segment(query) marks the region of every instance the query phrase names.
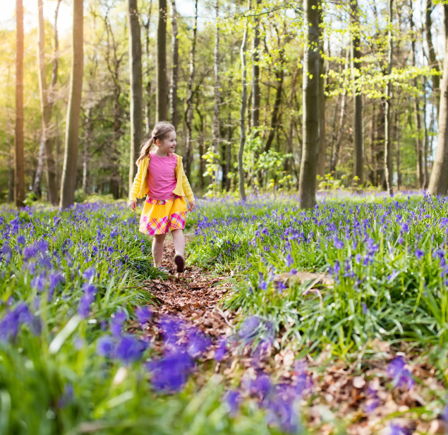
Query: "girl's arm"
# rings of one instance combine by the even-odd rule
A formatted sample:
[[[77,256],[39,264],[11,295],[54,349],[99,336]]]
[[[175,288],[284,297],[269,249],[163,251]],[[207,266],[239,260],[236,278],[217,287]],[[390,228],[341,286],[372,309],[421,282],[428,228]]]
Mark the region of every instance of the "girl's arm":
[[[133,185],[129,195],[129,200],[132,201],[136,201],[138,193],[139,193],[142,181],[143,173],[141,169],[142,166],[141,161],[138,165],[138,170],[136,175],[134,179]]]

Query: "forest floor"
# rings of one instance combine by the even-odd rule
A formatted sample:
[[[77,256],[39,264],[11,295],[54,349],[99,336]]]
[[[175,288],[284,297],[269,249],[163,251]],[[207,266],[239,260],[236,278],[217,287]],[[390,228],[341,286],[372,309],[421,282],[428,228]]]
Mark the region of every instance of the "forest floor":
[[[351,435],[366,435],[379,432],[400,434],[446,433],[446,426],[442,419],[430,421],[425,417],[425,407],[430,405],[434,392],[444,388],[434,377],[435,370],[427,365],[428,360],[404,343],[392,349],[389,343],[373,339],[358,355],[344,355],[336,357],[324,349],[316,359],[307,354],[305,360],[312,383],[312,391],[301,402],[303,420],[309,429],[320,434],[347,433]],[[152,305],[153,317],[144,332],[151,342],[151,347],[157,352],[162,352],[164,344],[159,322],[165,316],[170,316],[194,325],[213,339],[213,344],[201,359],[195,374],[196,381],[199,385],[205,383],[208,377],[218,372],[226,384],[235,384],[235,379],[256,378],[258,373],[268,373],[278,386],[295,382],[294,365],[297,352],[286,344],[280,351],[273,346],[263,355],[258,355],[256,363],[250,349],[243,349],[236,343],[232,345],[224,361],[214,362],[214,355],[219,338],[228,337],[235,332],[238,314],[222,310],[222,300],[231,289],[227,276],[218,276],[212,272],[187,263],[185,273],[176,274],[173,261],[174,251],[172,242],[167,240],[162,265],[171,272],[166,279],[154,279],[145,283],[145,288],[155,299],[156,303]],[[402,354],[410,364],[405,367],[412,372],[413,378],[418,380],[414,388],[408,389],[405,385],[390,387],[390,361]],[[280,344],[281,336],[276,340]]]

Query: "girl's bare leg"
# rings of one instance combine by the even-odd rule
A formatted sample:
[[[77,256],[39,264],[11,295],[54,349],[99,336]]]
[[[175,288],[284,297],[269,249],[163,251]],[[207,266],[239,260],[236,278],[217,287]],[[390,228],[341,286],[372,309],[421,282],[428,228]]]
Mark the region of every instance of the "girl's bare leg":
[[[155,266],[156,267],[160,267],[161,265],[163,253],[164,246],[164,242],[166,235],[167,234],[160,234],[158,235],[154,235],[154,237],[152,247],[152,252],[154,260]]]
[[[173,242],[175,250],[175,253],[178,254],[182,255],[184,258],[185,250],[185,240],[183,232],[183,230],[180,229],[172,231]]]

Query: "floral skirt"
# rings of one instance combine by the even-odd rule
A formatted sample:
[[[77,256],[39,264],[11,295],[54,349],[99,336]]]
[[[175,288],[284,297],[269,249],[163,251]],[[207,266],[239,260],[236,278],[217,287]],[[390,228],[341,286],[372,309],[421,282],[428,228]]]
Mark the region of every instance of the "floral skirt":
[[[173,198],[165,200],[157,200],[147,197],[143,209],[140,219],[139,231],[145,234],[152,235],[165,234],[178,229],[184,229],[188,210],[185,198],[177,196],[174,196]]]

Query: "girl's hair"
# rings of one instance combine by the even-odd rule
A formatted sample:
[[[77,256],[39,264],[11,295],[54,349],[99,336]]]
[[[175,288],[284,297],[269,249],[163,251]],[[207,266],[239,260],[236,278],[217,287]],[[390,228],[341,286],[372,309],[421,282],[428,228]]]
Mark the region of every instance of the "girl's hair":
[[[149,155],[151,150],[157,139],[162,140],[171,132],[175,130],[174,126],[170,123],[166,121],[159,121],[155,126],[151,133],[147,133],[142,144],[139,157],[136,163],[138,164],[145,158]]]

